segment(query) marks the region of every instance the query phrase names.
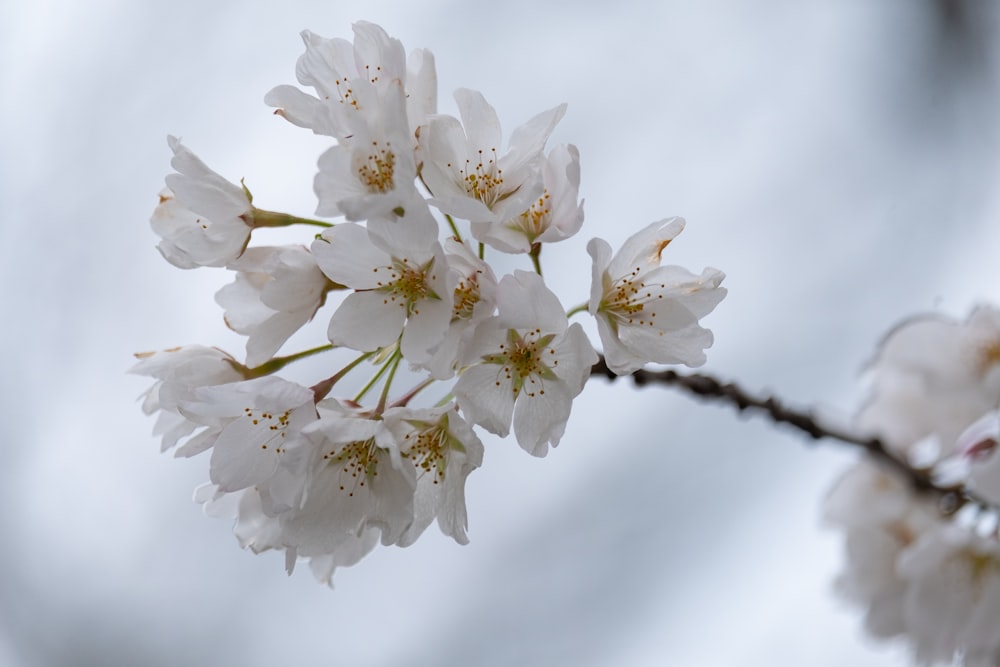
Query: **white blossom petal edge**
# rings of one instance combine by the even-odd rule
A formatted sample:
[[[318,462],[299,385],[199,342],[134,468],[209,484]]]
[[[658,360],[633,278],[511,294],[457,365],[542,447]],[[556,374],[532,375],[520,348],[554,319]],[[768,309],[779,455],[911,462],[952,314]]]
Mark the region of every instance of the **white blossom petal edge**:
[[[696,367],[706,361],[704,350],[713,344],[712,332],[700,326],[699,319],[711,312],[727,293],[720,285],[725,274],[717,269],[706,268],[699,277],[678,266],[660,266],[662,250],[684,229],[684,219],[675,217],[653,223],[626,240],[619,252],[612,258],[610,244],[599,238],[591,239],[587,248],[593,260],[593,278],[589,312],[596,318],[608,368],[620,375],[631,373],[647,363],[680,363]]]

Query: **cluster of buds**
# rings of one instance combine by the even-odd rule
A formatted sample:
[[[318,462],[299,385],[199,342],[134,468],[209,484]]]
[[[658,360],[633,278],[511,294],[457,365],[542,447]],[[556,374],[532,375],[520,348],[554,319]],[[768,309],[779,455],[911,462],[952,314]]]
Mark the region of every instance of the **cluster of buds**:
[[[845,534],[846,566],[836,582],[841,593],[864,609],[866,630],[878,638],[904,638],[919,664],[952,664],[992,666],[1000,663],[1000,544],[998,540],[1000,493],[1000,402],[1000,310],[980,306],[963,323],[939,317],[918,317],[900,324],[884,339],[870,368],[871,396],[857,416],[858,429],[877,435],[886,450],[913,469],[921,471],[940,488],[955,488],[950,507],[942,507],[936,496],[921,492],[893,473],[866,459],[847,471],[826,500],[825,518]]]
[[[236,276],[215,295],[229,327],[247,338],[243,361],[217,348],[195,345],[141,355],[132,371],[156,380],[144,397],[144,411],[158,414],[155,430],[164,448],[189,457],[210,450],[209,483],[195,493],[210,515],[233,517],[239,542],[254,551],[283,550],[289,573],[300,558],[326,583],[337,567],[354,564],[377,545],[411,545],[433,521],[459,543],[467,542],[466,478],[484,459],[477,428],[515,439],[526,452],[541,457],[562,438],[574,399],[582,390],[599,355],[575,316],[594,316],[608,367],[623,375],[650,363],[702,364],[713,335],[698,322],[724,298],[723,273],[710,268],[697,275],[677,266],[661,266],[661,253],[684,228],[680,217],[656,222],[635,233],[616,254],[601,238],[589,242],[592,268],[589,300],[567,310],[541,277],[541,248],[577,234],[583,222],[579,153],[574,145],[545,146],[565,110],[565,104],[536,115],[513,132],[504,148],[498,115],[479,92],[463,89],[455,93],[460,119],[437,113],[434,57],[423,49],[406,56],[402,44],[372,23],[357,23],[353,42],[303,33],[305,51],[296,64],[297,79],[314,93],[283,84],[264,98],[287,121],[336,141],[318,159],[316,215],[335,223],[257,209],[247,187],[225,180],[171,136],[172,168],[151,221],[163,257],[178,268],[224,267]],[[322,228],[308,245],[250,245],[254,229],[296,225]],[[327,345],[277,356],[291,336],[328,307]],[[526,268],[499,277],[486,260],[487,251],[525,256]],[[283,367],[307,359],[316,382],[307,386],[278,376]],[[366,369],[372,376],[349,395],[338,395],[350,381]]]

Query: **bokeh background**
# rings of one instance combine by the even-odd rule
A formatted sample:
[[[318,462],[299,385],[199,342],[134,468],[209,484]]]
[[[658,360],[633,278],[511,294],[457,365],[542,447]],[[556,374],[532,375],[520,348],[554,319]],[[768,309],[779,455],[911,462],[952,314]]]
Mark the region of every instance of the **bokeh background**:
[[[821,499],[855,454],[833,444],[811,445],[785,430],[667,390],[593,381],[577,401],[566,437],[545,460],[531,459],[510,442],[487,441],[486,464],[468,480],[471,545],[459,547],[432,529],[409,549],[383,549],[336,575],[334,592],[315,583],[306,569],[286,578],[280,556],[242,553],[225,522],[205,518],[190,493],[207,478],[207,459],[178,460],[162,455],[136,400],[148,382],[126,374],[134,352],[196,342],[242,350],[211,297],[229,277],[215,270],[181,272],[160,259],[147,221],[169,166],[165,134],[176,134],[222,175],[247,181],[260,207],[311,215],[314,162],[329,143],[272,115],[261,99],[273,85],[293,82],[302,29],[349,38],[352,20],[377,21],[410,48],[429,47],[437,57],[442,112],[453,112],[452,89],[476,87],[496,106],[506,130],[565,100],[570,110],[552,138],[581,148],[587,219],[581,236],[546,255],[548,276],[568,304],[586,299],[590,270],[584,242],[598,234],[616,245],[641,225],[671,215],[684,215],[689,227],[669,249],[669,260],[696,270],[709,264],[726,270],[730,296],[706,322],[717,334],[706,370],[845,421],[864,395],[859,371],[883,332],[902,317],[931,310],[962,316],[973,303],[1000,298],[999,12],[990,0],[848,0],[540,2],[234,1],[13,0],[0,10],[0,665],[473,665],[796,665],[905,665],[902,647],[865,639],[858,614],[831,594],[842,545],[820,522]]]

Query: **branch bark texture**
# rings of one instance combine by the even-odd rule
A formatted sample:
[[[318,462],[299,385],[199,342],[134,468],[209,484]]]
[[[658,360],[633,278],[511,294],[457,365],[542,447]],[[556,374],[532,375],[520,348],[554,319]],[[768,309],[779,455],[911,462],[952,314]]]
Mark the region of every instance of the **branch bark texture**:
[[[641,369],[628,376],[618,376],[608,368],[603,357],[591,368],[591,378],[602,377],[612,381],[627,377],[638,387],[656,385],[675,388],[706,401],[713,401],[730,405],[740,412],[763,413],[775,423],[789,425],[812,440],[830,439],[862,450],[884,467],[905,478],[917,492],[937,496],[941,511],[950,514],[971,503],[982,510],[1000,511],[989,502],[961,484],[944,485],[935,481],[932,469],[916,468],[889,449],[879,438],[863,436],[823,423],[810,411],[790,408],[773,396],[760,397],[751,394],[734,382],[723,382],[712,376],[698,373],[682,374],[670,369],[659,371]]]

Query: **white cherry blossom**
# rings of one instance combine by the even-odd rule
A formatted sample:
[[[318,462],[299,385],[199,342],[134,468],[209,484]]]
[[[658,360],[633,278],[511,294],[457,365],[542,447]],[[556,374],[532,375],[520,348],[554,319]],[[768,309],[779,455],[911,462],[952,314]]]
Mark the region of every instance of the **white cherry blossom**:
[[[726,294],[725,288],[719,287],[725,275],[716,269],[706,268],[699,277],[679,266],[660,266],[662,250],[684,229],[684,219],[676,217],[653,223],[626,240],[619,252],[612,257],[610,246],[600,238],[591,239],[587,248],[593,260],[592,284],[589,311],[596,319],[606,361],[610,369],[619,375],[631,373],[649,362],[698,366],[706,361],[704,349],[712,345],[712,333],[700,325],[699,320],[711,312]]]
[[[329,399],[320,404],[321,418],[306,428],[305,433],[313,445],[304,502],[299,507],[284,513],[280,517],[284,544],[295,549],[299,556],[314,557],[333,556],[339,563],[343,555],[356,553],[359,538],[363,539],[369,529],[378,528],[383,545],[396,544],[413,521],[413,505],[416,477],[413,465],[403,465],[398,442],[383,421],[362,410],[351,409]]]
[[[512,424],[519,445],[534,456],[545,456],[550,444],[555,447],[561,438],[570,413],[572,401],[582,390],[592,367],[598,358],[579,324],[569,326],[561,304],[536,273],[517,271],[501,280],[497,289],[498,315],[478,325],[468,355],[476,361],[463,371],[453,390],[461,409],[471,423],[479,425],[500,436],[507,436]]]
[[[545,142],[565,112],[566,105],[561,105],[534,117],[513,132],[506,152],[502,152],[502,137],[500,124],[496,112],[479,92],[460,88],[455,94],[462,121],[449,116],[436,116],[421,130],[420,145],[424,161],[421,176],[433,195],[431,202],[444,212],[477,223],[500,223],[515,218],[529,209],[543,191],[541,167]]]
[[[209,471],[211,481],[223,492],[232,492],[255,486],[265,497],[265,507],[275,511],[293,506],[299,501],[302,492],[305,455],[301,450],[304,444],[302,429],[317,419],[313,390],[277,377],[267,376],[246,381],[195,389],[188,400],[182,402],[180,408],[184,415],[218,432],[209,444],[212,449]]]
[[[188,396],[191,390],[198,387],[235,382],[244,379],[240,364],[230,355],[217,348],[198,345],[191,345],[155,352],[148,352],[135,354],[139,361],[130,369],[130,373],[153,377],[157,381],[144,393],[142,408],[147,415],[159,413],[152,433],[162,436],[161,451],[166,451],[175,447],[180,440],[190,435],[201,426],[181,414],[178,408],[180,400]],[[177,453],[182,456],[203,450],[196,437],[195,442],[188,441]]]
[[[312,254],[303,246],[265,247],[249,248],[241,257],[227,267],[237,272],[234,281],[220,289],[216,295],[216,302],[225,309],[225,323],[234,331],[248,336],[246,347],[246,364],[252,368],[263,364],[277,352],[289,337],[309,321],[323,304],[328,290],[334,287],[318,267]]]
[[[474,236],[498,250],[510,253],[528,253],[534,244],[558,242],[576,234],[584,221],[583,202],[578,200],[580,176],[579,151],[574,145],[560,144],[551,150],[542,168],[543,191],[525,211],[512,218],[499,222],[480,223],[474,222],[472,227]]]
[[[166,260],[179,268],[188,269],[203,266],[223,266],[240,256],[248,243],[254,223],[254,210],[247,192],[243,187],[233,184],[209,168],[175,137],[169,136],[168,144],[174,154],[171,164],[177,172],[166,177],[167,189],[160,193],[160,201],[150,221],[153,231],[162,238],[157,247]]]
[[[452,238],[445,241],[444,247],[449,267],[453,274],[455,282],[452,318],[444,339],[434,352],[432,359],[425,365],[437,380],[450,379],[468,359],[466,352],[476,326],[494,314],[496,307],[496,293],[497,280],[491,266],[477,257],[467,243],[462,243]]]
[[[981,417],[997,407],[1000,396],[1000,311],[986,306],[975,309],[964,323],[937,316],[912,318],[895,327],[880,344],[874,359],[869,363],[870,397],[857,416],[857,427],[878,435],[896,452],[907,454],[916,444],[931,438],[937,443],[942,458],[956,453],[959,436]]]
[[[378,25],[362,21],[354,24],[354,44],[342,38],[325,38],[307,30],[300,33],[307,48],[296,64],[296,75],[299,82],[314,89],[318,95],[312,96],[290,85],[277,86],[265,96],[265,103],[278,108],[277,113],[296,125],[312,130],[316,133],[342,139],[351,135],[359,113],[370,113],[379,102],[379,92],[405,81],[407,73],[405,53],[399,40],[392,38]]]
[[[467,515],[465,499],[465,482],[468,475],[482,464],[483,445],[472,429],[460,416],[452,404],[441,408],[425,409],[393,408],[384,413],[385,423],[399,447],[403,461],[412,465],[416,474],[413,522],[398,540],[399,547],[414,543],[430,523],[436,519],[443,533],[451,537],[461,544],[466,544]]]
[[[958,438],[956,444],[957,451],[966,461],[968,467],[966,484],[975,492],[984,498],[1000,507],[1000,410],[992,410],[968,427]]]
[[[444,339],[451,320],[454,287],[442,247],[435,241],[427,248],[397,243],[393,236],[383,240],[382,248],[374,242],[379,239],[359,225],[345,223],[324,231],[321,238],[313,242],[312,250],[322,271],[331,279],[357,290],[345,299],[332,316],[327,335],[333,344],[363,351],[370,351],[393,344],[402,334],[401,350],[405,358],[416,364],[429,362],[432,350]]]

